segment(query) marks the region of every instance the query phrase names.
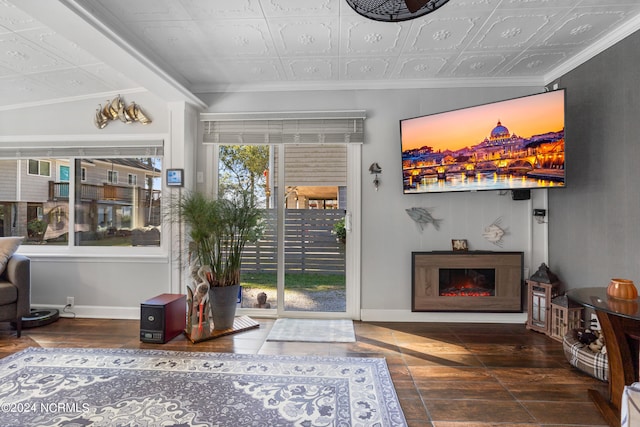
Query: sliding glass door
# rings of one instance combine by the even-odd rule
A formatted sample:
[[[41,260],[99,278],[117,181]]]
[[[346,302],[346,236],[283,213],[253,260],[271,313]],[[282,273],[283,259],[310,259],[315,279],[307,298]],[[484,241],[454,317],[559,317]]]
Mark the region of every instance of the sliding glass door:
[[[279,147],[268,145],[218,145],[214,154],[217,159],[217,193],[219,197],[232,197],[233,193],[244,192],[250,194],[254,204],[264,212],[262,229],[259,234],[246,244],[242,261],[241,280],[242,290],[240,308],[273,311],[277,308],[279,299],[278,290],[278,230],[277,223],[278,207],[274,202],[273,186],[270,174]]]
[[[305,145],[285,145],[282,166],[284,173],[284,269],[284,306],[282,312],[321,312],[342,313],[346,312],[346,276],[345,271],[346,245],[346,233],[343,228],[347,207],[347,185],[346,181],[347,161],[347,151],[344,145],[305,144]]]
[[[246,246],[241,273],[242,295],[241,310],[253,315],[268,314],[296,317],[344,317],[359,318],[358,274],[348,274],[353,267],[353,253],[349,259],[349,251],[360,251],[356,240],[352,241],[351,217],[358,206],[349,206],[350,201],[359,199],[350,196],[349,182],[355,174],[348,169],[355,160],[359,168],[359,147],[350,147],[346,144],[268,144],[230,145],[216,144],[213,152],[217,167],[216,189],[220,197],[235,191],[248,191],[265,214],[263,229],[257,239]]]

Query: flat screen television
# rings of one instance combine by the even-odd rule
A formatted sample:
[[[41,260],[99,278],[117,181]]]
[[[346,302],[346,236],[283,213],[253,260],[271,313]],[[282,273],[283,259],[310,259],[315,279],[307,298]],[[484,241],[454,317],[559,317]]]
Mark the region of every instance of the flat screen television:
[[[400,120],[403,190],[405,194],[414,194],[439,192],[494,190],[521,190],[541,188],[556,188],[565,186],[565,89],[553,91],[407,119]]]

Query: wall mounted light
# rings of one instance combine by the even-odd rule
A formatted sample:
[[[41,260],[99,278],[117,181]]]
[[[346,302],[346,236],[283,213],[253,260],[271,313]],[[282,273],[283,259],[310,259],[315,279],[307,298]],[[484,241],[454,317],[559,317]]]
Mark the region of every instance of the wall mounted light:
[[[375,174],[375,176],[373,182],[374,186],[376,190],[377,191],[380,184],[380,180],[378,176],[381,173],[382,169],[378,163],[376,162],[375,162],[370,165],[369,170],[371,174]]]

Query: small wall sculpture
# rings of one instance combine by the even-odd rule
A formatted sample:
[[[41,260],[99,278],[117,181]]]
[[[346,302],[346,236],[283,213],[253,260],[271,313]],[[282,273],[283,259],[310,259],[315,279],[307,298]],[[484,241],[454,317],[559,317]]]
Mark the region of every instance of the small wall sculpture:
[[[482,235],[486,240],[499,247],[503,247],[503,237],[508,233],[507,229],[504,229],[501,227],[502,217],[498,217],[492,224],[484,228]]]
[[[126,106],[119,94],[112,100],[107,100],[105,106],[100,105],[94,116],[94,124],[100,129],[105,128],[110,121],[119,120],[127,124],[138,122],[144,125],[152,123],[152,120],[146,116],[139,105],[134,102]]]
[[[422,231],[431,223],[435,229],[439,230],[442,219],[435,219],[431,213],[432,208],[426,208],[415,207],[406,209],[407,214],[413,219]]]

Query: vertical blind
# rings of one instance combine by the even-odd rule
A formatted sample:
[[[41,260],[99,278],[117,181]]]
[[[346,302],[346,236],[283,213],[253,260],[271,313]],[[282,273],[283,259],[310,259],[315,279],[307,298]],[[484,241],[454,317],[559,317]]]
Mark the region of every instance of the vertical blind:
[[[248,144],[311,144],[364,143],[364,123],[365,115],[363,111],[341,111],[337,112],[272,113],[222,114],[202,114],[201,119],[204,123],[203,144],[225,144],[229,145]]]

